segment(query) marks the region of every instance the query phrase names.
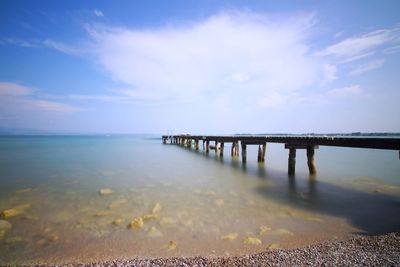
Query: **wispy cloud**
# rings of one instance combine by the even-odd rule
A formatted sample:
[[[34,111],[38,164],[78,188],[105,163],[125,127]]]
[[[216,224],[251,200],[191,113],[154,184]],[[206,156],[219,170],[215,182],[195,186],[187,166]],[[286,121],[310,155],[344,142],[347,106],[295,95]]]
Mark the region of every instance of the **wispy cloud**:
[[[317,52],[316,55],[325,57],[329,56],[333,57],[343,63],[345,62],[349,62],[372,55],[377,52],[377,48],[387,45],[391,44],[398,41],[400,36],[400,27],[394,27],[396,28],[378,30],[362,35],[355,37],[350,37],[345,39],[322,50]]]
[[[37,110],[54,112],[67,113],[81,111],[84,109],[72,105],[60,102],[53,101],[49,101],[39,96],[36,90],[16,83],[0,82],[0,105],[2,108],[0,111],[5,112],[9,112],[12,110],[17,111],[33,111],[31,110],[39,111]]]
[[[364,90],[362,89],[360,85],[353,85],[349,86],[338,88],[333,89],[327,92],[327,96],[338,98],[349,97],[357,97],[361,96],[365,94]]]
[[[42,41],[42,43],[43,45],[50,48],[54,49],[66,54],[78,54],[82,52],[82,51],[64,43],[56,41],[49,39]]]
[[[359,75],[366,72],[382,67],[385,61],[382,59],[378,60],[376,60],[368,62],[364,64],[354,67],[350,73],[350,75]]]
[[[104,16],[103,12],[97,9],[94,9],[93,12],[95,15],[95,16],[99,17],[103,17]]]

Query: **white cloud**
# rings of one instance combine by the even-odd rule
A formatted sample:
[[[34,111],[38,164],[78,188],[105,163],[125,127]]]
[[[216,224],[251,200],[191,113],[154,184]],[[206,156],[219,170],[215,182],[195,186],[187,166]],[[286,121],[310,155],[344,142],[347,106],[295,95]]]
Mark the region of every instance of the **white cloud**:
[[[317,51],[316,55],[324,57],[328,56],[332,56],[341,62],[349,62],[372,55],[376,52],[376,49],[384,45],[387,45],[395,42],[400,35],[400,28],[396,27],[398,28],[377,30],[357,37],[351,37],[330,46],[321,51]]]
[[[36,94],[34,89],[14,83],[0,82],[0,105],[1,107],[0,112],[4,112],[9,113],[9,112],[32,111],[46,111],[66,113],[81,111],[82,109],[78,107],[71,105],[59,102],[45,100]]]
[[[272,21],[267,17],[255,13],[223,13],[195,23],[189,23],[183,26],[170,25],[153,29],[134,29],[111,27],[86,27],[94,42],[92,51],[97,61],[115,81],[125,84],[128,89],[124,92],[127,97],[145,99],[159,99],[170,98],[188,100],[197,96],[212,97],[216,94],[244,99],[249,95],[262,99],[265,104],[271,97],[284,96],[324,81],[329,82],[336,78],[336,67],[325,63],[320,59],[310,54],[306,39],[310,34],[310,29],[315,23],[314,17],[310,15],[299,16],[283,21]],[[269,103],[262,106],[271,106]]]
[[[364,95],[364,91],[361,87],[360,85],[352,85],[350,86],[349,86],[338,88],[333,89],[327,92],[327,95],[332,97],[336,97],[340,98],[345,97],[355,97]]]
[[[104,16],[103,12],[97,9],[94,9],[93,14],[94,12],[95,16],[99,17],[103,17]]]
[[[350,75],[358,75],[367,72],[371,70],[377,69],[383,66],[383,65],[385,61],[383,60],[374,60],[358,66],[354,68],[353,69],[350,73]]]
[[[66,54],[76,54],[80,53],[80,50],[74,48],[68,45],[61,42],[56,41],[48,39],[42,42],[43,45],[50,48],[54,49]]]

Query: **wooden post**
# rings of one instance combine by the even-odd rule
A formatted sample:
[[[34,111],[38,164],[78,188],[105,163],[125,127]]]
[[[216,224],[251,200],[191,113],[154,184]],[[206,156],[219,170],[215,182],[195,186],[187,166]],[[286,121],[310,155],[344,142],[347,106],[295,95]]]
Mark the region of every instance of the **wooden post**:
[[[215,144],[215,154],[217,154],[218,150],[218,143],[216,139]]]
[[[316,161],[314,156],[315,152],[314,147],[312,146],[308,146],[307,149],[307,157],[308,161],[307,162],[309,170],[309,173],[312,175],[316,174]]]
[[[257,160],[258,162],[262,162],[262,154],[261,145],[258,145],[258,156]]]
[[[205,149],[205,140],[202,140],[202,147],[204,151]]]
[[[232,158],[235,154],[235,142],[232,142],[231,152],[231,156]]]
[[[206,140],[206,153],[209,153],[209,142],[210,141]]]
[[[262,148],[262,162],[265,162],[266,148],[266,143],[263,143]]]
[[[221,142],[220,145],[220,157],[223,157],[224,146],[224,142]]]
[[[235,150],[236,153],[235,156],[239,156],[239,143],[240,142],[236,141]]]
[[[198,150],[199,150],[199,141],[197,138],[195,141],[195,149]]]
[[[241,142],[242,150],[242,163],[246,163],[247,159],[247,154],[246,156],[247,152],[246,143]]]
[[[296,149],[292,147],[290,148],[289,149],[288,169],[288,174],[290,175],[294,175],[295,173],[296,156]]]

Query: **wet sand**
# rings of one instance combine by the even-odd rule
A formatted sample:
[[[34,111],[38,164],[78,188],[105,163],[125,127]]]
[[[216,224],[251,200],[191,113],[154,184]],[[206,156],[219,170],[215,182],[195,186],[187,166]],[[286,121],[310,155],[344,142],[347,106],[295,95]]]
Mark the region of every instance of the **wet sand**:
[[[316,266],[400,266],[400,232],[388,234],[377,236],[358,236],[345,240],[335,240],[327,241],[297,249],[278,249],[274,250],[270,249],[260,253],[249,255],[226,257],[203,257],[201,256],[195,257],[146,258],[117,259],[110,261],[86,263],[78,263],[62,265],[43,264],[31,265],[29,266],[303,266],[307,265]]]

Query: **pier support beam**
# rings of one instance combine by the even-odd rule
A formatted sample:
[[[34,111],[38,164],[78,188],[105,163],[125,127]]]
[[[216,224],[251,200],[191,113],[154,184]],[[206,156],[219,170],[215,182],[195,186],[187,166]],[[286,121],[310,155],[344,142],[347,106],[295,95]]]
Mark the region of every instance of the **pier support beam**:
[[[218,152],[218,143],[219,142],[215,141],[215,145],[214,150],[215,148],[215,154],[219,153]]]
[[[209,142],[207,139],[205,142],[206,148],[205,148],[207,155],[209,152]]]
[[[246,163],[247,159],[247,150],[246,143],[241,142],[242,152],[242,163]]]
[[[296,148],[291,147],[290,149],[289,147],[289,151],[288,166],[288,174],[290,175],[294,175],[295,173],[296,156]]]
[[[265,160],[266,144],[267,143],[262,143],[264,144],[259,144],[258,149],[258,162],[264,162]]]
[[[307,162],[309,170],[309,173],[312,175],[316,174],[316,161],[314,155],[315,153],[314,146],[308,146],[307,149]]]
[[[199,150],[199,141],[197,138],[195,141],[195,149],[198,150]]]
[[[220,145],[220,157],[223,157],[224,147],[224,142],[221,142]]]

